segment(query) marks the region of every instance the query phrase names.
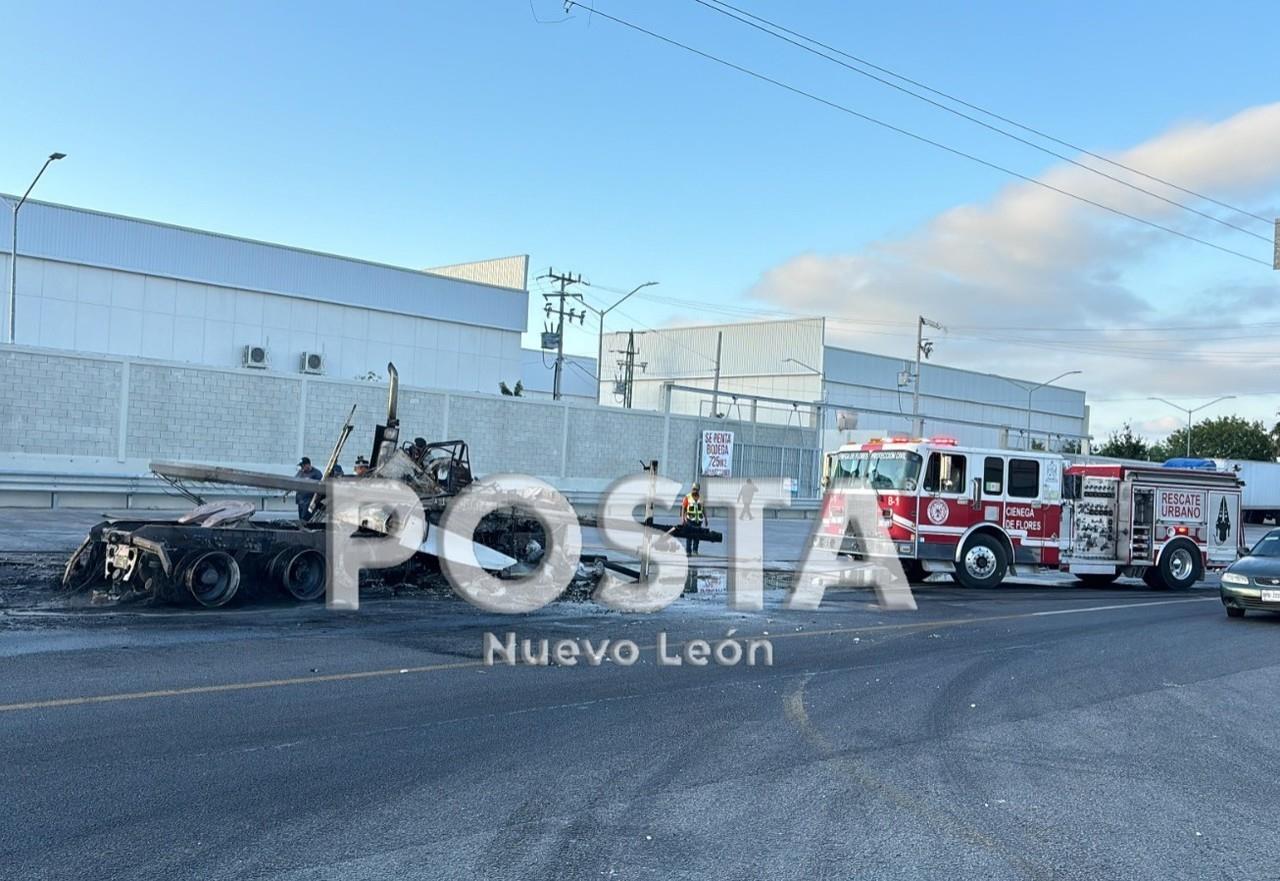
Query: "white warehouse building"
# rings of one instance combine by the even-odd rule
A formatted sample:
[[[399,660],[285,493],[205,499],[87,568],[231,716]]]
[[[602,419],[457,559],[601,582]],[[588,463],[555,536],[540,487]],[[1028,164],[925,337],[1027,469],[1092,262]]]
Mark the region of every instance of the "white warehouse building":
[[[751,417],[762,422],[823,428],[825,448],[846,436],[836,430],[841,414],[855,415],[859,435],[945,435],[976,446],[1024,448],[1030,445],[1061,451],[1087,442],[1090,416],[1083,391],[1056,385],[1037,387],[1040,381],[957,369],[924,361],[920,373],[920,426],[913,419],[914,361],[848,349],[828,343],[825,319],[807,318],[661,329],[657,331],[616,332],[606,335],[604,350],[611,353],[600,386],[600,403],[622,407],[629,340],[634,339],[631,407],[710,417],[713,411],[730,420]],[[716,376],[716,352],[720,351],[718,386]],[[693,391],[719,389],[719,394]]]
[[[65,206],[28,200],[20,212],[14,341],[19,345],[191,363],[214,367],[251,367],[277,372],[311,372],[346,379],[385,375],[387,361],[394,361],[407,384],[468,391],[496,392],[500,381],[512,383],[522,376],[521,336],[527,324],[526,257],[420,271]],[[10,242],[12,213],[0,211],[0,241]],[[9,281],[8,253],[0,261]],[[504,284],[484,283],[476,278],[497,278]]]

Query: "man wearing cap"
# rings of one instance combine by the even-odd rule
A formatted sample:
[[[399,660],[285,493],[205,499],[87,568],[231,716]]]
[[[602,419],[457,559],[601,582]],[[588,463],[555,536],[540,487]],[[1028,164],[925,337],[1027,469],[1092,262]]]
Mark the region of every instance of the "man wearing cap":
[[[309,457],[303,456],[298,464],[298,470],[295,476],[296,478],[320,481],[323,476],[321,472],[313,466]],[[304,521],[308,519],[310,506],[315,494],[306,492],[297,492],[296,497],[299,519]]]
[[[369,473],[369,465],[368,461],[362,454],[356,457],[354,472],[355,476],[363,476]]]
[[[703,526],[705,515],[700,496],[700,488],[698,483],[694,483],[689,493],[683,499],[681,509],[681,520],[682,524],[695,527]],[[692,555],[698,555],[699,539],[690,536],[686,538],[686,552]]]

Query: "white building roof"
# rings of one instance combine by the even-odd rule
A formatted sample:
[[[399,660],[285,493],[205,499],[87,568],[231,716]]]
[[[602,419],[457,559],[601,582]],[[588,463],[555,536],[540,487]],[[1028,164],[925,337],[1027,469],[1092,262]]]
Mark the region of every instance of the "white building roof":
[[[277,294],[486,327],[523,332],[527,324],[527,291],[411,269],[30,199],[22,208],[19,223],[19,255],[259,292]],[[12,212],[0,210],[0,241],[10,241]]]

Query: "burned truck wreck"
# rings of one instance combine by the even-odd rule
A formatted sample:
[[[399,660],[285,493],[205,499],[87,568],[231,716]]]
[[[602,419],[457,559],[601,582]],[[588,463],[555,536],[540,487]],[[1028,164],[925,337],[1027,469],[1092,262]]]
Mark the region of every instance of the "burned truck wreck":
[[[408,486],[420,500],[428,529],[418,552],[398,567],[377,573],[385,583],[415,585],[440,577],[438,525],[451,499],[474,482],[465,440],[429,441],[419,437],[401,443],[398,413],[398,373],[391,363],[386,421],[375,427],[368,469],[359,475],[335,476],[335,466],[353,429],[354,405],[338,436],[319,481],[212,465],[153,461],[149,467],[195,505],[177,519],[112,518],[95,525],[65,565],[61,586],[69,592],[90,592],[102,601],[139,600],[217,608],[237,600],[282,598],[308,603],[324,597],[326,588],[326,531],[330,514],[326,502],[331,481],[396,480]],[[518,578],[532,570],[549,544],[540,521],[518,508],[487,516],[471,538],[479,566],[502,576]],[[264,518],[253,503],[237,499],[207,500],[195,490],[200,485],[313,494],[303,518]],[[583,555],[577,576],[588,593],[605,566],[635,577],[638,573],[601,555]],[[721,542],[720,532],[690,525],[664,527],[649,520],[646,524],[680,538],[693,531],[702,541]],[[357,534],[384,536],[393,530],[375,516],[361,521]]]

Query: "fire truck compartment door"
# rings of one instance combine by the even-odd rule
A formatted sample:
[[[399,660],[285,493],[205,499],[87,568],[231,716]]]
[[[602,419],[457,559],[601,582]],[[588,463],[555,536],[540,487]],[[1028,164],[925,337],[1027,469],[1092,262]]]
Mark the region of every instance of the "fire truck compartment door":
[[[1239,494],[1210,492],[1207,522],[1207,559],[1212,563],[1228,564],[1236,560],[1241,518],[1241,498]]]

